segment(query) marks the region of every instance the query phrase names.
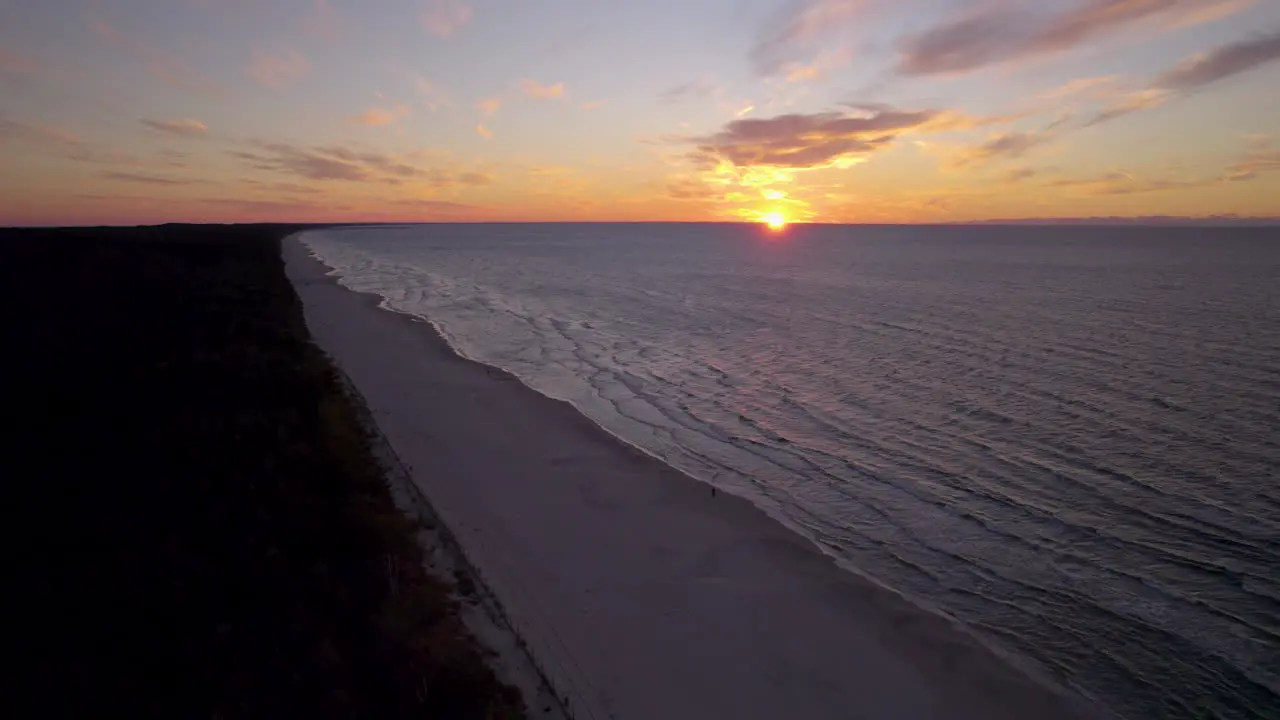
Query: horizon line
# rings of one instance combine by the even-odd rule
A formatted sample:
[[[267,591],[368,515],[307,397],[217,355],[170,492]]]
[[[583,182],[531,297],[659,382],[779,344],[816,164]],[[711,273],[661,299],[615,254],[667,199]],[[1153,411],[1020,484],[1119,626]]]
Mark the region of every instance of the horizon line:
[[[1117,216],[988,219],[957,221],[919,222],[851,222],[789,221],[787,226],[909,227],[1024,226],[1113,226],[1136,227],[1202,227],[1207,226],[1280,227],[1280,216],[1237,216],[1224,215],[1199,217],[1165,216]],[[414,220],[392,221],[334,221],[274,220],[235,222],[190,222],[58,224],[1,225],[5,229],[73,229],[181,226],[216,226],[297,225],[341,227],[403,226],[412,225],[730,225],[761,226],[760,222],[745,220]]]

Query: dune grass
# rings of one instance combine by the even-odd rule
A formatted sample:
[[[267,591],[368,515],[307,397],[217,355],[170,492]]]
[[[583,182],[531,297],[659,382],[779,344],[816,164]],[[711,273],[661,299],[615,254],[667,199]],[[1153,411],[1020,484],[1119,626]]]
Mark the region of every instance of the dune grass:
[[[459,620],[452,582],[424,572],[414,526],[394,506],[359,415],[330,362],[310,341],[298,299],[284,274],[278,241],[295,228],[280,226],[164,226],[152,228],[0,231],[0,273],[6,299],[4,328],[12,427],[6,431],[10,500],[30,520],[20,588],[32,602],[36,636],[24,650],[32,681],[26,684],[45,717],[63,710],[124,711],[169,717],[348,717],[517,718],[525,714],[518,692],[495,679],[480,647]]]

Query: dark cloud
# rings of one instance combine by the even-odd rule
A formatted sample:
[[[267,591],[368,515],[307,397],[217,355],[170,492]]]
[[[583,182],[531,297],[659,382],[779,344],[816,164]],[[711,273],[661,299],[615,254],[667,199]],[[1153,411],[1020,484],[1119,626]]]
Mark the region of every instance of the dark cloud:
[[[1253,69],[1257,67],[1280,59],[1280,29],[1251,39],[1218,47],[1203,55],[1184,62],[1159,77],[1154,84],[1158,87],[1173,90],[1186,90],[1198,88]]]
[[[1068,50],[1085,43],[1122,32],[1152,20],[1176,25],[1201,22],[1232,11],[1242,5],[1236,0],[1083,0],[1065,11],[1051,12],[1056,3],[1038,3],[1021,7],[992,7],[954,19],[904,39],[900,44],[899,72],[906,75],[929,75],[967,72],[1004,62]]]
[[[810,114],[789,114],[766,119],[743,119],[730,122],[719,132],[711,136],[696,139],[698,146],[692,156],[703,165],[713,165],[723,160],[739,167],[758,165],[791,168],[818,167],[828,165],[845,156],[871,153],[887,145],[904,132],[921,127],[940,114],[932,110],[909,112],[887,109],[867,115],[848,115],[833,112]]]

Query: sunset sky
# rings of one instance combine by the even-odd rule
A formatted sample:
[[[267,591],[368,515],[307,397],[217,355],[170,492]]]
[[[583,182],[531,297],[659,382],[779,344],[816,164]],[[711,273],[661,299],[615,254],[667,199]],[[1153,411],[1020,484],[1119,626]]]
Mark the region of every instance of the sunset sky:
[[[1280,0],[340,0],[0,0],[0,224],[82,224],[180,221],[683,220],[758,219],[769,213],[822,222],[936,222],[1007,218],[1173,215],[1280,216]]]

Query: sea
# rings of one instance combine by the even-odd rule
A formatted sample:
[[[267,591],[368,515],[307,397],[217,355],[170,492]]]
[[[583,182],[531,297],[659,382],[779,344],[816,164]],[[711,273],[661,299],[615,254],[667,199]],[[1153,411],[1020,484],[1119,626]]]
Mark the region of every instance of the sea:
[[[748,499],[834,557],[843,567],[890,588],[929,611],[944,614],[1017,664],[1085,694],[1124,718],[1280,719],[1280,228],[792,225],[780,232],[745,224],[441,224],[323,230],[304,238],[350,289],[382,296],[386,308],[428,319],[460,355],[509,371],[536,391],[569,402],[607,431],[698,479]]]

